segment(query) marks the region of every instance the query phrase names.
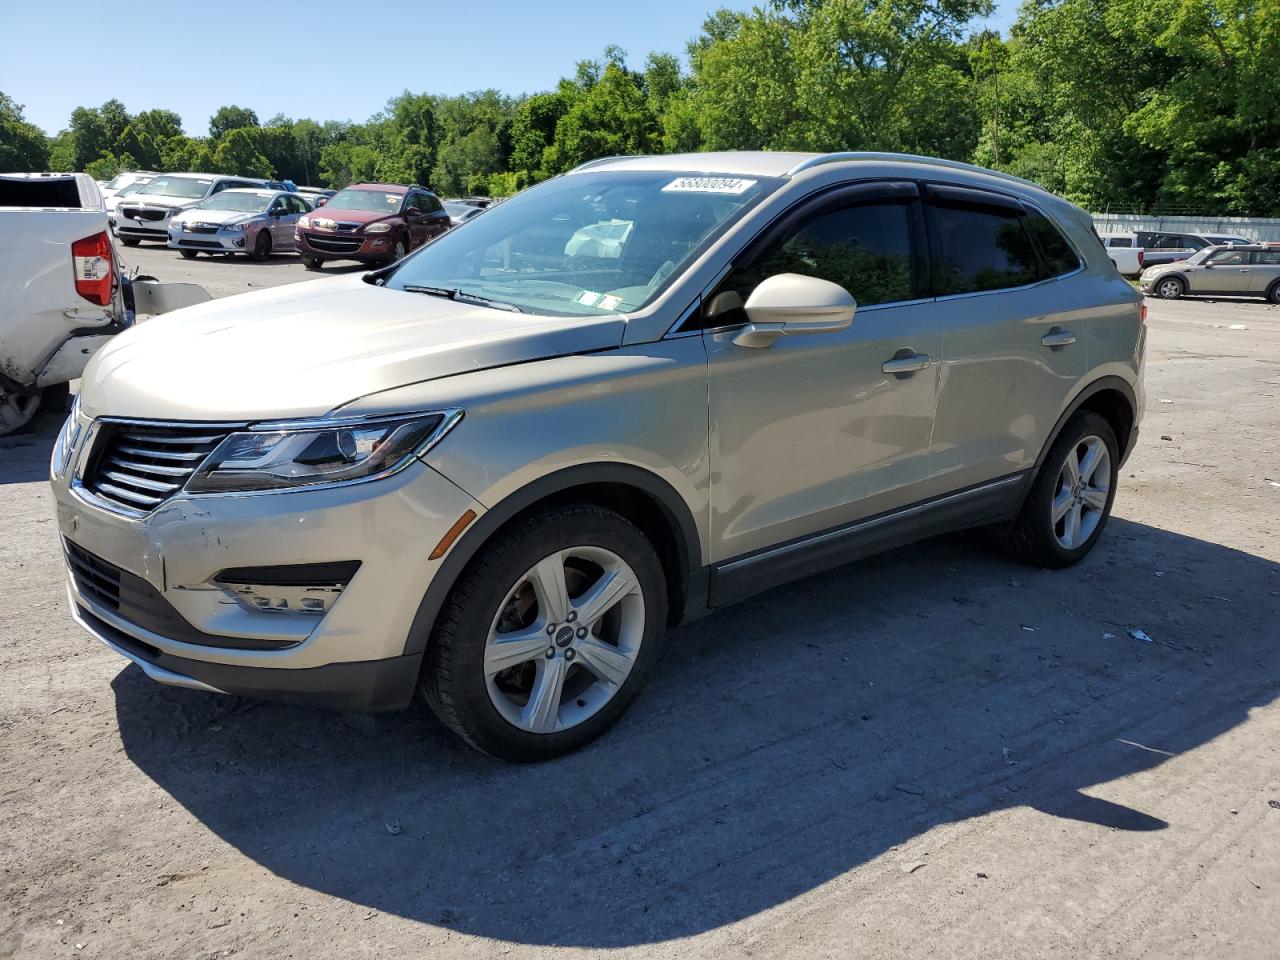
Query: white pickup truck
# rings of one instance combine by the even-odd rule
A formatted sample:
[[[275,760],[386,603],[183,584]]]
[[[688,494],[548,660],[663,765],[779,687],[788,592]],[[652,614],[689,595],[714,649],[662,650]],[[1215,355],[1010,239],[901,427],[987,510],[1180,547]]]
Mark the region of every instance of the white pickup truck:
[[[1103,235],[1099,237],[1102,242],[1108,256],[1121,274],[1127,277],[1137,277],[1145,267],[1144,250],[1138,245],[1134,234],[1120,234],[1118,235]]]
[[[160,284],[149,278],[131,279],[124,273],[108,232],[107,216],[97,184],[86,174],[0,173],[0,436],[28,429],[42,412],[65,413],[69,381],[79,377],[91,355],[112,337],[134,323],[135,314],[155,314],[210,298],[204,289],[190,284]]]

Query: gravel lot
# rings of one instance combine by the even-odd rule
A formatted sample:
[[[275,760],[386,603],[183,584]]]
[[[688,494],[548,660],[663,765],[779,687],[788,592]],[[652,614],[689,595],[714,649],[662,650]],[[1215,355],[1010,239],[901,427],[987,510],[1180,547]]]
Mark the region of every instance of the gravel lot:
[[[1256,302],[1151,302],[1147,416],[1102,544],[1083,565],[1057,574],[1020,567],[990,552],[978,535],[943,538],[773,591],[678,632],[655,682],[612,735],[573,757],[535,767],[510,767],[471,753],[420,709],[363,729],[335,715],[160,687],[84,634],[70,621],[45,471],[53,432],[0,445],[0,957],[319,958],[583,956],[601,947],[626,957],[1049,957],[1257,958],[1276,955],[1280,919],[1280,310]],[[218,295],[306,277],[295,258],[232,265],[143,248],[124,253],[144,273],[205,283]]]

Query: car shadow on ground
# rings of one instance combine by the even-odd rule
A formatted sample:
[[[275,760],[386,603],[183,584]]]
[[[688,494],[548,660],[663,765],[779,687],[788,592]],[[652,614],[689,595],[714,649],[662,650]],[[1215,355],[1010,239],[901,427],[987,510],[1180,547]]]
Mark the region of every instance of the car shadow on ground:
[[[50,455],[66,413],[41,413],[39,419],[27,432],[0,437],[0,483],[0,487],[10,483],[34,482],[47,479],[49,475]]]
[[[666,941],[723,926],[795,898],[939,825],[1018,806],[1108,829],[1158,832],[1168,826],[1155,809],[1133,809],[1104,799],[1107,782],[1151,768],[1227,732],[1280,692],[1280,657],[1274,636],[1280,564],[1137,523],[1114,519],[1097,551],[1076,569],[1054,573],[1020,567],[991,553],[979,536],[946,537],[773,591],[676,632],[654,682],[615,731],[576,755],[533,767],[502,764],[470,751],[420,709],[388,718],[369,734],[330,714],[159,687],[129,666],[113,680],[123,747],[137,767],[233,848],[286,880],[383,911],[472,934],[531,944],[609,947]]]

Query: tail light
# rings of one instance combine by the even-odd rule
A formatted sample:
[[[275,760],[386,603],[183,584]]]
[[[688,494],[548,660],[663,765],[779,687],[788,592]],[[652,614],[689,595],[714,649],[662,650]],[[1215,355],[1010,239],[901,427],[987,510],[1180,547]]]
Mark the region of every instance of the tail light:
[[[1137,255],[1137,261],[1140,268],[1144,266],[1145,260],[1144,255],[1144,251],[1141,249],[1139,249]]]
[[[115,280],[112,248],[108,234],[104,232],[73,242],[72,252],[75,286],[78,293],[88,301],[100,306],[110,306]]]

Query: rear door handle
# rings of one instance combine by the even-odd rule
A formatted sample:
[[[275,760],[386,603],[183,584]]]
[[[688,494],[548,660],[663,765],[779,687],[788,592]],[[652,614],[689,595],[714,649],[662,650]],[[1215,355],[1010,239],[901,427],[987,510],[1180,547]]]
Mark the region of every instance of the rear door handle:
[[[1042,345],[1051,349],[1064,347],[1076,343],[1076,336],[1070,332],[1057,327],[1054,327],[1041,338]]]
[[[882,371],[887,374],[900,375],[908,375],[928,367],[933,362],[928,354],[908,354],[906,355],[897,355],[892,359],[882,362]],[[903,354],[904,350],[898,353]]]

